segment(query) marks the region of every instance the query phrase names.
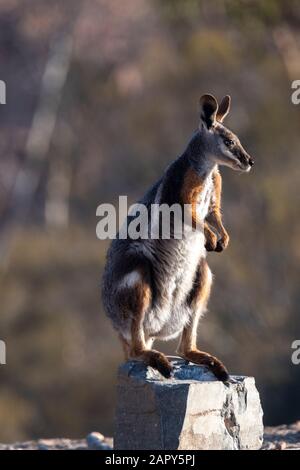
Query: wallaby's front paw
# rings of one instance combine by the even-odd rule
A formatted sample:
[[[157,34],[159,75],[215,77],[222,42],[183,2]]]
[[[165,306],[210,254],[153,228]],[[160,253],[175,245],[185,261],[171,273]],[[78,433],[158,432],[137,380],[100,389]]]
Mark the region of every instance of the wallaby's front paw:
[[[217,247],[217,237],[211,237],[206,239],[205,247],[207,251],[215,251]]]
[[[227,247],[229,243],[229,237],[224,237],[226,238],[222,238],[217,242],[215,250],[216,252],[220,252],[224,251]]]
[[[206,242],[205,247],[206,251],[211,252],[211,251],[215,251],[216,249],[216,245],[211,244],[210,242]]]
[[[224,244],[220,239],[217,243],[215,250],[217,252],[222,252],[225,248]]]

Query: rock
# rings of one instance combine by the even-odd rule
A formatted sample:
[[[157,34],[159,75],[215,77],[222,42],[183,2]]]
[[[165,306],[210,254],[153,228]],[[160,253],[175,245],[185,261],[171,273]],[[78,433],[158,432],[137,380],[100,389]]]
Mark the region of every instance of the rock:
[[[192,364],[179,358],[171,358],[174,368],[173,378],[167,379],[162,377],[158,371],[146,366],[143,362],[130,361],[120,366],[118,378],[118,392],[114,444],[116,450],[168,450],[223,449],[260,449],[263,438],[262,410],[259,396],[253,377],[232,377],[232,382],[226,385],[218,381],[205,367]]]
[[[287,447],[287,443],[284,441],[280,442],[279,442],[275,444],[275,450],[285,450]]]
[[[101,449],[102,450],[105,445],[104,442],[104,437],[101,433],[97,432],[93,432],[89,434],[88,434],[86,438],[87,444],[89,449],[93,450],[97,450]]]
[[[55,438],[52,438],[48,439],[39,439],[35,444],[34,440],[32,443],[34,449],[36,447],[37,450],[76,450],[84,449],[83,442],[79,440],[73,440],[65,438],[61,438],[59,439]]]
[[[63,438],[45,439],[41,439],[33,441],[28,441],[21,443],[16,442],[12,444],[0,444],[0,451],[3,450],[92,450],[93,448],[88,446],[87,440],[91,434],[98,434],[98,439],[101,440],[100,436],[102,436],[101,447],[99,440],[98,443],[99,447],[93,447],[99,450],[112,450],[113,444],[112,438],[108,437],[103,437],[101,433],[92,433],[85,439],[71,439]]]
[[[279,449],[284,450],[300,450],[300,421],[292,424],[265,428],[264,441],[262,450],[275,450]],[[16,442],[11,444],[0,444],[0,450],[39,450],[41,446],[50,450],[93,450],[88,447],[86,439],[68,439],[57,438],[48,440],[41,439],[37,441],[29,441],[20,443]],[[112,438],[105,436],[102,450],[106,449],[111,450],[113,449],[113,443]]]
[[[287,425],[282,425],[274,427],[265,427],[264,440],[262,450],[289,450],[291,449],[296,450],[300,450],[300,421],[295,422],[295,423]]]

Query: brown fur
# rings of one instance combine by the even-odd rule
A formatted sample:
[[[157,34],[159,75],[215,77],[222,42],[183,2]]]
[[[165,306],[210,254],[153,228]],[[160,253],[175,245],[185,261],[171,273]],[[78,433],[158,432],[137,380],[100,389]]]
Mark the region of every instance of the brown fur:
[[[145,283],[141,281],[134,290],[136,299],[136,303],[132,311],[137,312],[132,321],[131,334],[132,339],[131,350],[131,355],[139,355],[142,350],[146,349],[146,345],[143,328],[143,323],[145,314],[150,304],[151,296],[151,291],[149,286]],[[131,293],[132,296],[132,290]]]
[[[206,218],[205,229],[205,234],[207,246],[208,251],[215,251],[220,252],[227,248],[229,241],[229,236],[227,232],[222,223],[221,206],[222,182],[222,178],[218,170],[215,170],[213,174],[214,194],[214,198],[212,198],[212,202],[209,211],[209,213]],[[218,235],[219,239],[217,240],[213,235],[210,229],[209,225],[214,229]]]
[[[196,172],[193,168],[189,168],[186,173],[184,178],[183,185],[181,191],[181,200],[182,204],[189,204],[191,208],[192,214],[192,224],[193,228],[196,228],[198,223],[197,216],[197,199],[203,188],[203,180]]]
[[[215,251],[217,246],[218,239],[216,235],[210,228],[207,222],[205,220],[204,227],[204,231],[205,241],[206,239],[205,247],[207,251]]]
[[[192,307],[197,309],[198,304],[205,307],[209,298],[211,286],[209,275],[209,269],[206,259],[202,258],[199,264],[193,284],[192,289],[186,302]]]
[[[222,180],[221,176],[218,170],[215,170],[213,174],[214,196],[210,208],[209,213],[204,224],[204,231],[206,242],[206,247],[208,251],[214,251],[221,252],[228,246],[229,240],[229,236],[222,223],[221,208]],[[198,226],[199,222],[197,218],[197,203],[198,197],[203,188],[203,179],[198,175],[194,169],[190,168],[186,173],[181,191],[181,198],[182,204],[189,204],[192,212],[192,227],[195,228]],[[211,230],[210,226],[216,231],[217,235]]]
[[[196,364],[203,365],[207,366],[213,373],[216,377],[218,379],[222,381],[226,381],[229,379],[229,375],[227,369],[221,361],[215,357],[205,352],[196,349],[194,350],[190,350],[185,352],[182,356],[187,360],[192,362]]]
[[[194,314],[188,325],[186,325],[183,331],[178,352],[183,358],[192,362],[209,367],[219,380],[226,380],[229,378],[227,370],[221,361],[215,357],[205,352],[201,351],[197,348],[197,329],[201,310],[206,307],[210,295],[211,283],[209,273],[209,269],[206,260],[202,259],[199,265],[193,287],[188,301],[194,309]]]
[[[132,320],[131,329],[131,344],[129,345],[124,338],[121,338],[125,354],[125,359],[128,359],[127,352],[130,358],[143,360],[147,364],[157,369],[166,377],[170,376],[172,367],[166,356],[158,351],[150,349],[152,342],[152,338],[145,338],[145,335],[143,325],[145,314],[151,303],[151,290],[149,286],[145,281],[141,281],[136,287],[134,291],[134,299],[132,296],[133,293],[131,289],[131,295],[128,295],[128,301],[130,299],[130,309],[136,313]]]

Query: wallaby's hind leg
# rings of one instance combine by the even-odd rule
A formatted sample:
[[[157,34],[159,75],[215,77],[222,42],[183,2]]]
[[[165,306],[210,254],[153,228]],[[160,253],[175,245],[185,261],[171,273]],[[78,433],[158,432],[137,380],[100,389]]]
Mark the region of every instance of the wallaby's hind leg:
[[[180,356],[196,364],[207,366],[219,380],[226,381],[230,378],[226,368],[219,359],[205,352],[201,351],[197,348],[197,329],[200,316],[205,309],[209,298],[212,280],[210,270],[205,259],[202,259],[199,265],[193,288],[188,299],[188,302],[193,311],[193,315],[188,325],[187,324],[183,330],[178,350]]]
[[[148,348],[151,344],[151,340],[146,340],[145,335],[144,326],[143,326],[145,314],[150,304],[151,294],[149,286],[145,285],[138,287],[140,291],[139,300],[136,313],[132,321],[131,334],[131,345],[130,356],[134,358],[140,358],[147,364],[156,369],[165,377],[170,377],[172,371],[172,367],[166,356],[162,353],[158,351],[150,349]]]
[[[124,355],[125,360],[127,361],[130,357],[130,345],[128,341],[120,334],[119,333],[119,338],[121,342],[122,348]],[[154,339],[152,338],[150,338],[146,340],[146,348],[147,350],[152,348],[152,346]]]
[[[158,370],[165,377],[170,377],[172,370],[172,366],[166,356],[161,352],[151,349],[153,339],[148,337],[145,333],[144,328],[144,321],[145,315],[151,304],[151,290],[149,284],[145,281],[143,276],[141,274],[137,279],[134,285],[124,289],[121,295],[123,307],[126,306],[131,318],[131,339],[126,342],[120,334],[123,347],[128,354],[130,358],[143,360],[148,365]]]

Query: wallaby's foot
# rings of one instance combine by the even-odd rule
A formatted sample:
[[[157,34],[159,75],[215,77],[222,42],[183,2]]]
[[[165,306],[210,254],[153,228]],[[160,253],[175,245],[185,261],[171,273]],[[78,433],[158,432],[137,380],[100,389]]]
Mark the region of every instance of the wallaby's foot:
[[[157,352],[156,352],[150,356],[149,365],[154,368],[158,370],[165,378],[170,378],[172,374],[173,368],[170,362],[164,354]]]
[[[210,370],[213,372],[217,379],[223,382],[229,382],[230,378],[229,374],[226,368],[221,361],[218,360],[217,361],[215,357],[213,361],[214,363],[211,367],[210,365]]]
[[[158,351],[152,350],[146,350],[142,352],[141,352],[138,357],[142,360],[148,365],[159,371],[165,378],[170,378],[172,374],[173,368],[170,362],[164,354]]]
[[[229,376],[228,372],[226,368],[220,360],[213,356],[205,352],[197,350],[186,351],[182,356],[183,358],[189,360],[189,361],[199,365],[204,365],[209,368],[209,369],[215,376],[219,380],[223,382],[227,382],[229,380]]]

